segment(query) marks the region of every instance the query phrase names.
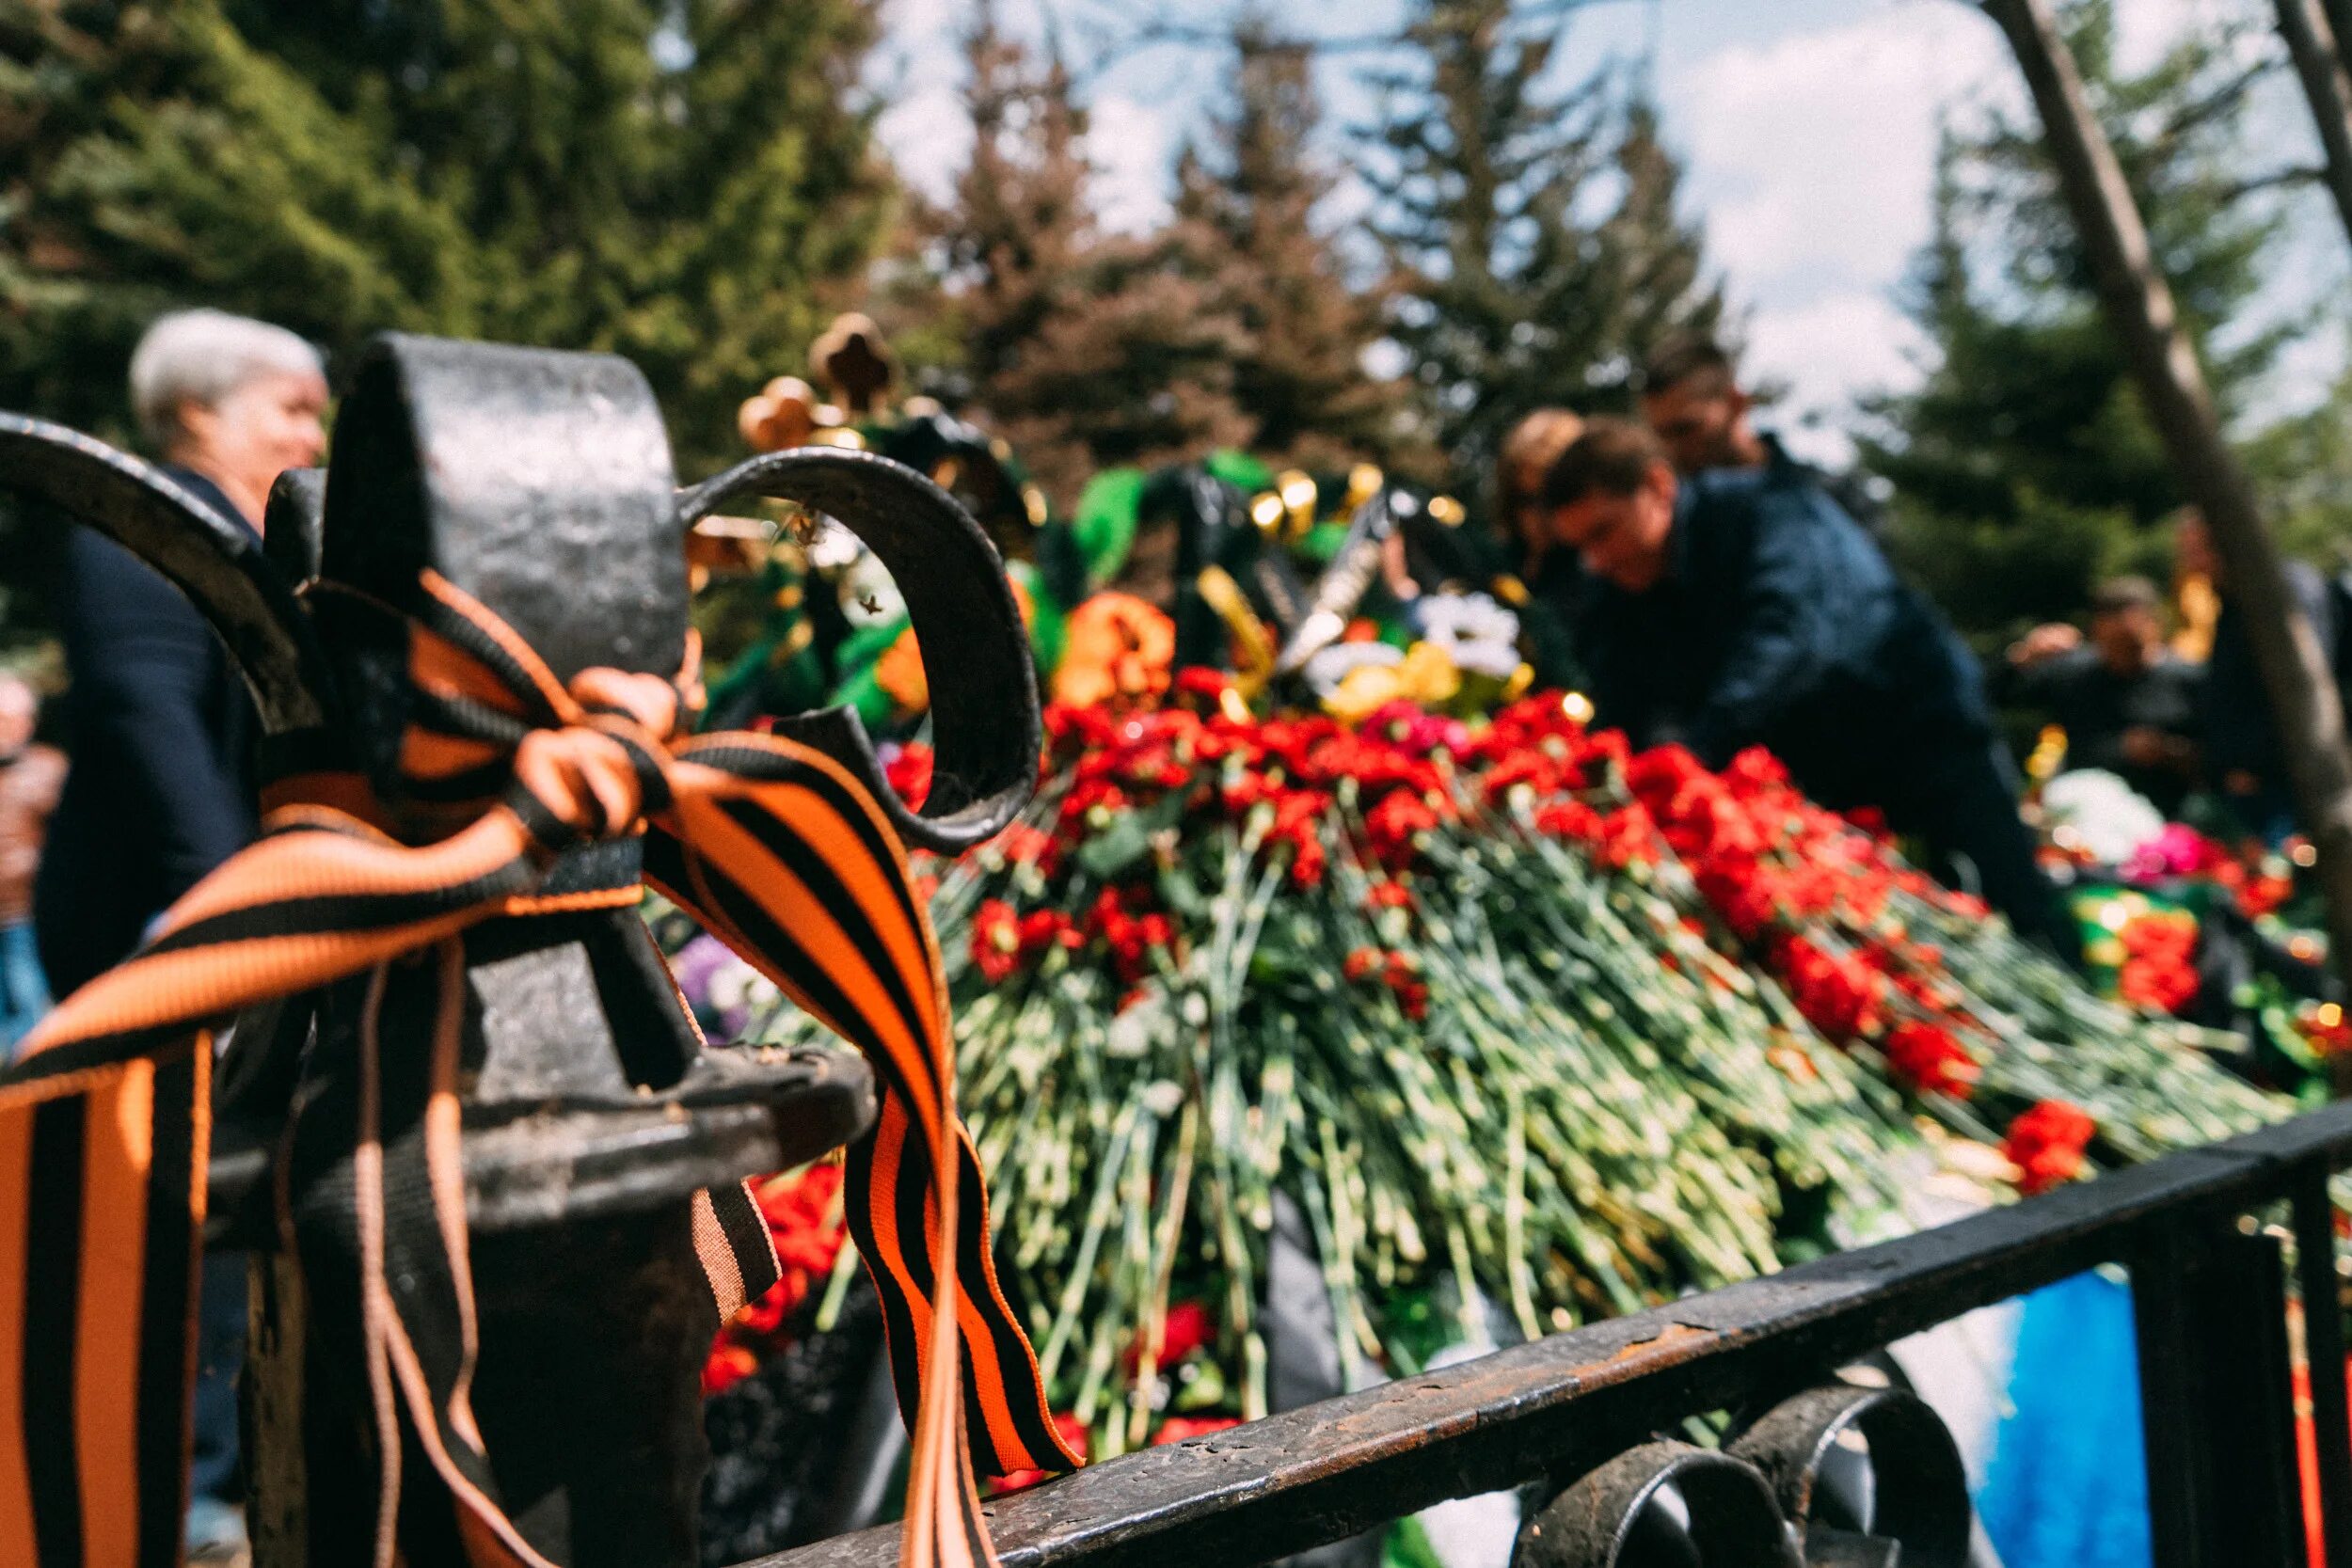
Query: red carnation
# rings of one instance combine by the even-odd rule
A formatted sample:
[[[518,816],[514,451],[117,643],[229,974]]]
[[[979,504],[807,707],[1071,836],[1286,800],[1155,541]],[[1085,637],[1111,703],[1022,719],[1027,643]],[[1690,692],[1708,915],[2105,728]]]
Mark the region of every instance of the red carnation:
[[[886,766],[885,776],[890,788],[910,807],[919,807],[926,800],[931,786],[934,768],[934,754],[929,746],[918,743],[909,743],[901,748]]]
[[[2074,1179],[2083,1169],[2085,1150],[2095,1131],[2095,1120],[2079,1107],[2059,1101],[2042,1101],[2013,1119],[2002,1147],[2002,1152],[2019,1170],[2016,1185],[2021,1193],[2031,1196]]]
[[[2118,993],[2127,1003],[2165,1013],[2178,1013],[2195,1001],[2201,985],[2192,958],[2199,933],[2197,919],[2186,911],[2149,912],[2128,922],[2118,935],[2126,954],[2118,976]]]
[[[736,1385],[757,1370],[758,1361],[749,1349],[731,1343],[723,1343],[714,1347],[707,1360],[702,1374],[702,1386],[705,1397],[714,1396]]]
[[[1199,1301],[1184,1300],[1171,1304],[1162,1318],[1160,1342],[1156,1364],[1161,1367],[1171,1367],[1209,1343],[1214,1337],[1215,1323],[1206,1307]],[[1131,1369],[1140,1362],[1143,1346],[1139,1343],[1129,1348],[1128,1363]]]
[[[1010,906],[998,898],[984,900],[974,916],[969,951],[985,978],[993,983],[1003,981],[1019,968],[1022,943],[1019,922]]]
[[[1909,1020],[1890,1031],[1881,1046],[1892,1069],[1917,1092],[1966,1099],[1982,1070],[1969,1052],[1951,1032],[1936,1024]]]

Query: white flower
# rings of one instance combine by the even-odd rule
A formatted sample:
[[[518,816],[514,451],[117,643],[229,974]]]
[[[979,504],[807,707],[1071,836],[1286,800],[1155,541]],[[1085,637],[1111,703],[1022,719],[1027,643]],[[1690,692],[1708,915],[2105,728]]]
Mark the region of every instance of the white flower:
[[[756,1010],[772,1006],[779,998],[778,989],[750,965],[739,959],[715,970],[708,979],[707,993],[711,1006],[720,1012],[731,1014],[739,1008]]]
[[[1167,1034],[1171,1024],[1166,994],[1154,987],[1140,1000],[1121,1009],[1109,1023],[1105,1043],[1107,1053],[1116,1057],[1134,1059],[1148,1054],[1155,1041]]]
[[[1520,626],[1516,614],[1484,593],[1427,595],[1415,609],[1422,638],[1442,649],[1457,668],[1467,673],[1507,679],[1520,663],[1517,643]]]
[[[839,601],[846,618],[855,626],[883,625],[907,615],[902,595],[879,559],[869,554],[862,554],[836,578]]]
[[[1401,650],[1381,641],[1338,642],[1324,649],[1308,660],[1303,673],[1310,689],[1321,696],[1337,689],[1347,674],[1359,668],[1370,666],[1391,666],[1401,663],[1405,656]]]
[[[2103,865],[2124,863],[2139,847],[2159,835],[2166,826],[2162,814],[2117,775],[2095,768],[2061,772],[2044,786],[2042,799],[2042,809],[2056,834],[2059,832]]]
[[[815,534],[807,548],[809,562],[815,569],[830,573],[849,567],[866,553],[866,546],[853,532],[829,518],[818,517]]]

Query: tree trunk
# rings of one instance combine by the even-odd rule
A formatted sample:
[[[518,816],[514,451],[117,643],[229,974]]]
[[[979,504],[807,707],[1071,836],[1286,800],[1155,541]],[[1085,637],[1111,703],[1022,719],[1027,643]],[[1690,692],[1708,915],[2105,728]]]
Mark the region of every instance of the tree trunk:
[[[2202,371],[2111,144],[2091,112],[2081,77],[2045,0],[1982,0],[1983,8],[2009,37],[2040,115],[2064,197],[2095,270],[2104,310],[2125,353],[2139,391],[2184,490],[2206,519],[2272,707],[2299,815],[2317,852],[2316,872],[2327,908],[2331,954],[2339,974],[2352,974],[2352,758],[2345,752],[2342,708],[2328,659],[2288,587],[2280,553],[2261,515],[2250,480],[2224,436]]]
[[[2321,0],[2321,7],[2332,36],[2335,50],[2341,68],[2348,74],[2352,74],[2352,0]]]
[[[2326,182],[2348,234],[2352,237],[2352,79],[2328,16],[2322,12],[2319,0],[2277,0],[2280,29],[2312,112],[2324,154]],[[2352,0],[2334,0],[2335,8],[2352,11]]]

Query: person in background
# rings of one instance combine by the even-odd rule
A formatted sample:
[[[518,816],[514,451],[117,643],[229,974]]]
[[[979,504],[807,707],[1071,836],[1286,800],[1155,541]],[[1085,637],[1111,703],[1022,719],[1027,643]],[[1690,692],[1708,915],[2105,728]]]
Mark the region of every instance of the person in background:
[[[61,996],[127,957],[164,909],[253,837],[257,827],[249,752],[258,728],[248,696],[225,650],[193,606],[161,576],[92,530],[75,529],[69,542],[58,615],[71,681],[64,712],[71,765],[36,880],[34,912],[41,959]],[[270,486],[282,469],[316,465],[323,453],[326,385],[318,353],[298,336],[274,325],[209,309],[165,315],[141,338],[129,367],[133,411],[173,479],[223,517],[259,532]],[[205,1259],[186,1544],[191,1563],[239,1561],[246,1535],[238,1496],[236,1376],[245,1342],[245,1259],[232,1254]]]
[[[2214,563],[2209,546],[2201,550],[2201,559],[2190,560],[2177,548],[2179,532],[2184,524],[2200,516],[2193,508],[2185,508],[2166,521],[2177,541],[2170,587],[2170,604],[2176,627],[2169,642],[2174,655],[2200,667],[2209,661],[2220,608],[2219,598],[2210,569]]]
[[[33,881],[50,818],[56,808],[66,769],[64,755],[52,747],[35,743],[39,702],[30,684],[13,673],[0,673],[0,1061],[6,1061],[17,1042],[49,1006],[49,994],[36,948],[31,920]]]
[[[1752,744],[1769,748],[1812,798],[1835,809],[1876,808],[1896,832],[1919,836],[1950,872],[1964,861],[1984,898],[2023,933],[2063,954],[2072,949],[2017,812],[2013,774],[1996,738],[1974,660],[1935,613],[1898,579],[1867,534],[1814,485],[1757,468],[1715,468],[1680,478],[1657,436],[1628,421],[1597,419],[1549,472],[1543,494],[1553,544],[1579,556],[1586,580],[1570,612],[1598,722],[1623,728],[1637,747],[1679,741],[1714,769]]]
[[[1584,430],[1583,418],[1565,408],[1545,407],[1525,416],[1512,426],[1499,447],[1496,473],[1496,515],[1506,545],[1513,547],[1515,571],[1531,582],[1539,575],[1549,541],[1545,531],[1541,490],[1550,467]]]
[[[1582,685],[1584,674],[1575,654],[1573,633],[1559,608],[1571,600],[1579,569],[1571,552],[1550,549],[1542,490],[1550,468],[1584,431],[1584,419],[1568,409],[1548,406],[1525,416],[1511,428],[1499,448],[1495,489],[1504,575],[1497,578],[1496,594],[1519,617],[1521,649],[1542,689]]]
[[[2225,572],[2201,515],[2189,510],[2175,524],[2176,572],[2185,577],[2203,577],[2213,584],[2220,602],[2204,678],[2204,774],[2248,830],[2274,843],[2295,831],[2296,817],[2291,784],[2268,694],[2256,665],[2242,610],[2233,604]],[[2324,653],[2334,662],[2343,633],[2326,580],[2308,563],[2291,558],[2282,562],[2291,597],[2306,615]]]
[[[256,732],[250,703],[226,652],[194,607],[164,578],[92,530],[75,529],[68,546],[58,614],[72,686],[65,700],[65,734],[72,761],[39,878],[34,910],[43,964],[61,996],[129,956],[151,922],[179,895],[250,840],[256,826],[247,754]],[[131,394],[140,427],[176,482],[224,517],[259,532],[269,487],[282,469],[315,465],[325,448],[321,416],[327,391],[317,352],[285,329],[215,311],[195,310],[162,317],[140,341],[131,364]]]
[[[1774,434],[1756,430],[1751,420],[1756,400],[1740,386],[1734,357],[1711,338],[1689,337],[1669,341],[1649,358],[1644,369],[1640,407],[1644,420],[1666,448],[1678,473],[1689,475],[1714,468],[1749,469],[1816,486],[1875,538],[1882,531],[1882,507],[1852,476],[1833,476],[1790,455]]]
[[[2127,575],[2102,583],[2092,594],[2089,641],[2074,626],[2059,623],[2038,626],[2010,648],[1995,695],[2044,709],[2067,732],[2066,768],[2100,768],[2118,775],[2169,816],[2175,815],[2199,775],[2203,718],[2203,671],[2174,655],[2166,645],[2158,589],[2146,578]]]

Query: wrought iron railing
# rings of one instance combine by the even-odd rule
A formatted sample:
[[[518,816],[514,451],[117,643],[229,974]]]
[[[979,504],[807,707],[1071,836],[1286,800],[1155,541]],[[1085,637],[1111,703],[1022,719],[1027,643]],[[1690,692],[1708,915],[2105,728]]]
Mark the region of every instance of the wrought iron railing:
[[[2326,1568],[2352,1568],[2352,1425],[2347,1416],[2330,1175],[2352,1159],[2352,1104],[1938,1227],[1243,1426],[1114,1460],[992,1504],[992,1528],[1008,1568],[1133,1568],[1167,1564],[1248,1565],[1344,1538],[1448,1499],[1519,1486],[1562,1487],[1521,1532],[1521,1568],[1587,1568],[1661,1561],[1720,1565],[1879,1564],[1936,1568],[1968,1562],[1969,1506],[1953,1441],[1912,1394],[1841,1381],[1836,1370],[1901,1338],[2107,1262],[2131,1271],[2156,1568],[2245,1568],[2306,1560],[2305,1498],[2296,1452],[2292,1299],[2297,1299],[2310,1386]],[[742,1568],[882,1568],[897,1560],[898,1534],[885,1527],[759,1560]],[[1870,1504],[1857,1512],[1820,1484],[1835,1451],[1867,1448]],[[1729,1412],[1731,1438],[1717,1449],[1669,1438],[1690,1416]],[[1644,1555],[1669,1483],[1681,1556]]]

